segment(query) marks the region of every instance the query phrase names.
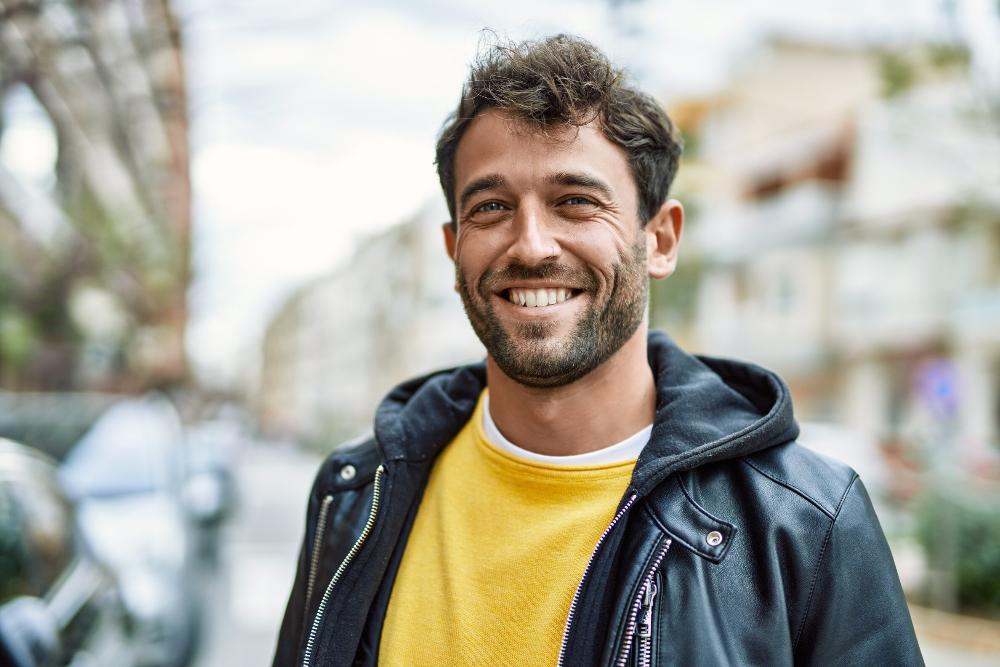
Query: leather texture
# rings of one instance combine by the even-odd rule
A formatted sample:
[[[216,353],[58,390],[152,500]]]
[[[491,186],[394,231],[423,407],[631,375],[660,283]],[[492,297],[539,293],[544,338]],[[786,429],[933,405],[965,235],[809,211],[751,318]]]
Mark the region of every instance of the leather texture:
[[[635,499],[600,544],[582,583],[566,639],[563,664],[572,666],[638,664],[634,614],[644,581],[652,577],[658,589],[652,608],[651,665],[923,665],[891,555],[865,489],[852,469],[800,447],[787,389],[775,375],[752,364],[688,356],[661,333],[649,337],[650,362],[657,384],[657,409],[651,440],[640,456],[621,507]],[[273,665],[312,665],[376,665],[382,621],[400,559],[434,457],[469,418],[486,380],[482,364],[438,373],[405,383],[390,393],[377,412],[374,436],[335,450],[323,463],[312,489],[298,570],[278,639]],[[332,587],[330,582],[374,514],[373,526]],[[376,472],[381,466],[378,503],[373,507]],[[312,562],[316,562],[312,595],[306,601]],[[671,546],[654,571],[653,567],[668,540]],[[340,474],[348,464],[355,474]]]

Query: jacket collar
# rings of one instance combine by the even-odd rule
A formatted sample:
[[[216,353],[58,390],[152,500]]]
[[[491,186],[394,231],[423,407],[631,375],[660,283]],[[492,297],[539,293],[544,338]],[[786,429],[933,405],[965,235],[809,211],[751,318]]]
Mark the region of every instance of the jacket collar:
[[[657,403],[652,437],[636,463],[632,485],[636,493],[644,496],[674,472],[693,469],[707,463],[740,457],[795,438],[798,434],[787,389],[778,376],[753,364],[688,355],[662,332],[651,332],[648,340],[649,360],[656,382]],[[397,386],[376,410],[375,435],[385,461],[431,461],[469,419],[487,379],[484,362],[423,376]]]
[[[685,353],[662,332],[652,332],[649,338],[649,361],[656,380],[657,405],[650,442],[638,458],[632,484],[639,495],[644,495],[672,473],[697,468],[707,463],[741,457],[793,439],[798,435],[788,390],[779,377],[770,371],[749,363],[706,357],[695,357]]]

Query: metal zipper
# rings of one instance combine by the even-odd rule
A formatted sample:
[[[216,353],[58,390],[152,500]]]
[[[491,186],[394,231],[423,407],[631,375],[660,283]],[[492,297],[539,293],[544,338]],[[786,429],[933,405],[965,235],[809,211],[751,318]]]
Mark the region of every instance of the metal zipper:
[[[645,588],[641,613],[642,617],[637,634],[638,638],[637,645],[638,667],[651,667],[652,661],[653,609],[655,598],[658,592],[654,575],[650,580]]]
[[[652,604],[657,592],[654,579],[657,572],[673,541],[669,538],[664,541],[652,565],[648,571],[638,594],[631,605],[624,643],[621,651],[616,662],[616,667],[625,667],[635,637],[639,633],[640,639],[638,647],[639,665],[649,665],[651,658],[652,614]],[[640,610],[644,611],[642,624],[637,623]],[[644,629],[646,634],[641,634]],[[645,643],[645,651],[642,650]]]
[[[323,540],[326,529],[326,521],[329,509],[333,499],[333,495],[326,495],[323,500],[319,512],[311,555],[310,568],[308,574],[304,613],[302,614],[307,615],[309,610],[309,606],[315,584]]]
[[[615,516],[600,537],[592,553],[572,599],[565,626],[557,663],[557,667],[563,667],[568,641],[570,627],[574,617],[584,582],[591,569],[597,554],[607,536],[636,500],[638,495],[633,494]]]
[[[311,663],[316,640],[323,617],[333,589],[350,563],[360,550],[372,530],[378,511],[381,492],[381,483],[384,470],[383,466],[379,465],[375,472],[372,502],[367,521],[361,533],[333,575],[324,592],[317,609],[316,615],[310,628],[303,657],[303,667],[309,667]]]

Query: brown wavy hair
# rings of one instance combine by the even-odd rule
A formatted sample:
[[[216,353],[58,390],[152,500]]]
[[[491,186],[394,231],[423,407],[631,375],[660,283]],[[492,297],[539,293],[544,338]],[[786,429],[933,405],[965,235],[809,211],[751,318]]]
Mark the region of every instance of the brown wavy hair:
[[[507,112],[545,132],[567,126],[582,126],[596,120],[607,138],[625,151],[638,192],[640,222],[644,226],[665,201],[676,172],[682,149],[681,142],[669,117],[652,97],[634,88],[622,70],[615,67],[599,49],[582,38],[561,34],[540,40],[515,43],[498,41],[482,50],[472,66],[456,110],[446,121],[439,136],[436,149],[436,165],[453,224],[456,220],[455,201],[454,162],[458,144],[472,120],[484,110],[494,108]]]

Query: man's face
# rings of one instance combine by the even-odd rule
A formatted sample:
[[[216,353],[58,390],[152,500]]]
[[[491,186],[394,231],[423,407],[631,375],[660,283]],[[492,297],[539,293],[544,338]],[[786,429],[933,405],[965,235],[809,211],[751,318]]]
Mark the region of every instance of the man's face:
[[[456,264],[456,285],[471,323],[493,360],[507,376],[530,387],[563,386],[589,373],[613,355],[636,332],[645,315],[648,290],[647,265],[647,235],[639,228],[637,191],[624,152],[605,138],[596,125],[550,130],[547,135],[497,110],[488,110],[471,122],[458,147],[455,160],[457,235],[448,237],[449,250]]]

